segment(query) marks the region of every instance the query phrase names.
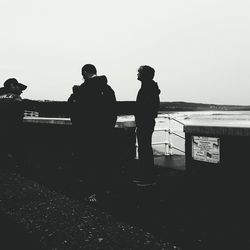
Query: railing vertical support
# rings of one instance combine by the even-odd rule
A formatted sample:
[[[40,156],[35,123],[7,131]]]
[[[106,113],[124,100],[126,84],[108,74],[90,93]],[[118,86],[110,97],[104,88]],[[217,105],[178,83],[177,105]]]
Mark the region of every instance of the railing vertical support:
[[[138,146],[137,134],[137,130],[135,134],[136,144],[136,152],[135,159],[139,160],[137,159],[139,159]]]
[[[172,118],[170,114],[166,114],[165,115],[161,115],[157,116],[160,118],[169,119],[166,122],[168,126],[167,128],[158,128],[154,130],[154,132],[158,132],[161,131],[165,132],[165,136],[164,134],[165,140],[162,142],[152,142],[152,145],[160,145],[164,144],[164,155],[173,155],[173,149],[177,150],[184,153],[186,152],[182,149],[173,145],[172,138],[173,140],[173,136],[177,136],[177,137],[182,139],[185,140],[185,137],[177,133],[172,130],[172,121],[173,121],[184,126],[184,123],[180,122],[180,121],[173,117]]]
[[[169,151],[168,136],[168,129],[166,129],[164,130],[165,136],[165,155],[169,155]]]
[[[168,132],[169,138],[168,143],[169,141],[168,146],[169,150],[169,154],[172,155],[173,154],[172,149],[172,142],[171,131],[172,133],[171,128],[171,117],[169,113],[168,117],[169,123],[169,128]]]
[[[173,117],[169,114],[165,114],[163,115],[159,115],[158,118],[160,118],[169,119],[166,122],[168,126],[167,128],[160,128],[160,127],[155,129],[154,132],[162,132],[166,133],[162,136],[166,137],[164,141],[156,142],[152,142],[152,146],[155,145],[164,145],[164,155],[173,155],[173,150],[176,150],[185,153],[185,150],[182,149],[174,145],[172,141],[173,137],[174,136],[182,139],[185,140],[185,137],[175,132],[172,122],[173,121],[184,126],[184,123],[183,123],[175,118],[173,115]],[[137,135],[136,137],[136,152],[135,159],[137,159],[139,158],[138,149],[138,144]]]

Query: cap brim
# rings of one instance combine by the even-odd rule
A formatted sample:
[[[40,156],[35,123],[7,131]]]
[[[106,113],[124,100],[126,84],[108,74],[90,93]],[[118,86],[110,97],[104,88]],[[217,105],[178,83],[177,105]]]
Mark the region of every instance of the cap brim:
[[[21,83],[18,83],[18,86],[22,89],[20,90],[24,90],[28,87],[27,86]]]

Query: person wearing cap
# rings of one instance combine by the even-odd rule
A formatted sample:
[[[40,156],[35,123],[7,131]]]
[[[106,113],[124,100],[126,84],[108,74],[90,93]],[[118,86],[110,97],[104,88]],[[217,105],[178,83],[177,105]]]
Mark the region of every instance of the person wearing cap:
[[[3,161],[8,165],[10,161],[10,158],[16,162],[21,158],[20,155],[19,143],[21,134],[20,130],[24,114],[24,109],[21,96],[22,92],[28,87],[23,84],[18,82],[15,78],[9,78],[4,82],[3,87],[0,88],[0,114],[1,118],[0,127],[0,134],[1,142],[0,151]]]
[[[8,78],[4,83],[4,87],[0,88],[0,98],[3,99],[8,100],[21,101],[22,100],[21,95],[23,91],[27,88],[27,86],[23,84],[18,82],[15,78]]]

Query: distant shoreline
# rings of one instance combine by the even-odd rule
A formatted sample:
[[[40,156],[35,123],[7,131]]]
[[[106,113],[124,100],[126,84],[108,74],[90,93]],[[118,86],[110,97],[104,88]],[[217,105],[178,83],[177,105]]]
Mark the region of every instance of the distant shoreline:
[[[180,102],[161,102],[160,104],[159,113],[163,112],[167,112],[171,113],[173,112],[204,111],[250,111],[250,106],[238,105],[226,105],[206,104],[202,103]],[[24,99],[24,106],[25,110],[31,111],[35,111],[39,113],[39,116],[50,117],[69,117],[70,112],[68,103],[65,101],[52,101],[46,100],[42,101],[34,100]],[[135,101],[117,101],[117,115],[133,115],[135,110]]]
[[[225,105],[209,104],[199,103],[179,102],[161,102],[160,107],[160,111],[172,111],[176,112],[185,111],[250,111],[250,106],[244,105]]]

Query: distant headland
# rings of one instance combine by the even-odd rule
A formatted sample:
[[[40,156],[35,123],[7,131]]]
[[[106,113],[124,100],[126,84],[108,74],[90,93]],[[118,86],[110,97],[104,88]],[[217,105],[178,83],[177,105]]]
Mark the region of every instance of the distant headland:
[[[238,105],[225,105],[209,104],[199,103],[183,102],[161,102],[160,105],[159,112],[169,112],[192,111],[239,111],[250,111],[250,106]],[[25,110],[35,111],[39,113],[39,116],[50,117],[69,117],[69,105],[64,101],[56,101],[44,100],[40,101],[34,100],[24,99]],[[117,101],[117,111],[118,115],[130,115],[134,114],[135,106],[135,101]],[[93,104],[94,106],[94,101]]]
[[[201,103],[183,102],[161,102],[160,107],[160,111],[206,111],[210,111],[208,110],[215,111],[241,111],[239,110],[245,111],[249,110],[250,112],[250,104],[249,106],[239,105],[227,105],[207,104]]]

